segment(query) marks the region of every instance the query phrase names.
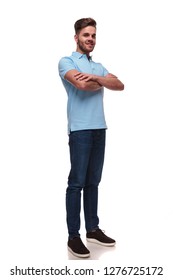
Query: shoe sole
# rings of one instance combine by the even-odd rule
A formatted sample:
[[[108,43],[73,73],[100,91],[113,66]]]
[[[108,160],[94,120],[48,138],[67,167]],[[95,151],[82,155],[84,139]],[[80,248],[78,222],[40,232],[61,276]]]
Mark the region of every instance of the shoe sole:
[[[80,254],[76,253],[69,247],[68,246],[68,251],[75,256],[81,258],[86,258],[90,257],[90,253],[86,254]]]
[[[108,247],[112,247],[115,246],[116,242],[110,243],[106,243],[99,241],[96,239],[90,238],[86,238],[86,239],[88,242],[97,244]]]

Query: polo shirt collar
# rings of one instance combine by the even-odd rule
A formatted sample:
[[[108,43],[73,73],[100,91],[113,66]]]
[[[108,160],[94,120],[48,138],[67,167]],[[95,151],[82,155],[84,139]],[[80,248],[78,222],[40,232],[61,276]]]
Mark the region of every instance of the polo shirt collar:
[[[72,55],[75,56],[75,57],[81,59],[79,58],[86,57],[87,59],[89,58],[85,55],[87,54],[83,54],[78,52],[72,52]],[[89,60],[92,60],[92,58],[90,55]]]

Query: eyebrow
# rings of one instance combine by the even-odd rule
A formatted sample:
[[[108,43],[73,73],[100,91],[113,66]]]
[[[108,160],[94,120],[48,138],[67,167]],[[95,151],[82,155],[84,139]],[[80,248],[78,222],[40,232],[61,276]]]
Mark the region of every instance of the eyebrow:
[[[89,36],[91,34],[87,32],[86,32],[81,35],[85,36]],[[97,33],[94,33],[93,32],[92,37],[97,35],[95,34]]]

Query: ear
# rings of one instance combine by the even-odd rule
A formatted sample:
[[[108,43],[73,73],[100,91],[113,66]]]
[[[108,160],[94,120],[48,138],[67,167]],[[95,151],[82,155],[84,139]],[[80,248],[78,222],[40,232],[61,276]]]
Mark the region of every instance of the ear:
[[[75,33],[74,38],[76,42],[77,44],[78,42],[78,35],[76,34]]]

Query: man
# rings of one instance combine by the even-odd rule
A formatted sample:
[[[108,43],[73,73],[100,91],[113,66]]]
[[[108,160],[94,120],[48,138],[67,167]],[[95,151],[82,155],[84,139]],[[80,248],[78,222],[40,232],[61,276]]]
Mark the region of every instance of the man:
[[[105,235],[99,227],[99,220],[97,212],[98,204],[98,186],[101,178],[104,159],[105,143],[105,137],[106,125],[103,106],[103,96],[104,88],[112,90],[123,90],[125,85],[114,75],[110,73],[99,63],[95,63],[89,55],[94,49],[96,42],[96,21],[91,18],[82,18],[75,22],[75,34],[74,38],[76,43],[76,52],[73,52],[71,56],[61,58],[59,62],[59,74],[68,96],[67,112],[68,118],[68,128],[71,168],[68,179],[68,185],[66,193],[67,226],[69,235],[68,244],[68,248],[71,253],[78,257],[89,257],[90,253],[81,240],[79,232],[80,228],[81,192],[83,189],[83,204],[85,221],[86,235],[87,241],[106,246],[115,246],[115,240]]]

